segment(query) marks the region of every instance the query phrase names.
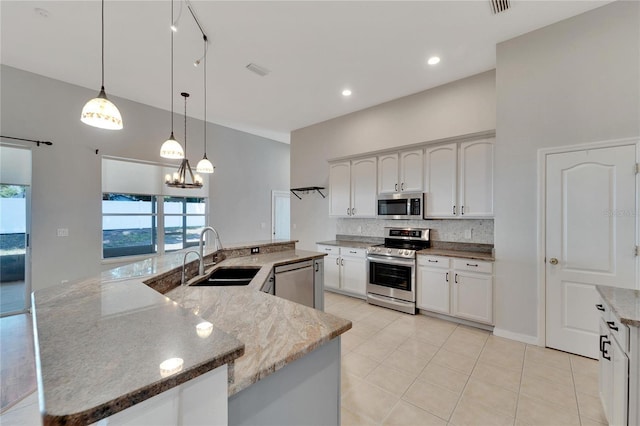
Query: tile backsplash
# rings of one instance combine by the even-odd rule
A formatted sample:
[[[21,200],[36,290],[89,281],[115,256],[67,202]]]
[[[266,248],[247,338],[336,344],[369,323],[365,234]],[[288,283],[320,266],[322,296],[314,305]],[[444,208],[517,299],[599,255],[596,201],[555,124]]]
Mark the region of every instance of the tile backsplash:
[[[433,241],[446,241],[471,243],[490,244],[494,244],[494,223],[493,219],[449,219],[427,220],[393,220],[345,218],[337,220],[337,225],[336,234],[343,235],[377,237],[384,237],[384,227],[406,227],[427,228],[431,228],[430,239]],[[471,238],[465,238],[465,231],[471,230]]]

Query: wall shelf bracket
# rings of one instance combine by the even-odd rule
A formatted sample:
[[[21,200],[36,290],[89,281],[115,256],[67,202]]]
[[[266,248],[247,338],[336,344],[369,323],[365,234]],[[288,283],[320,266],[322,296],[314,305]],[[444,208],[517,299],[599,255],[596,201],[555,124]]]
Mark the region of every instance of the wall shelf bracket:
[[[327,198],[326,197],[322,192],[322,190],[326,189],[324,187],[312,186],[313,187],[309,187],[291,188],[290,190],[297,198],[301,200],[303,198],[297,193],[304,193],[306,194],[310,192],[318,192],[323,198]]]

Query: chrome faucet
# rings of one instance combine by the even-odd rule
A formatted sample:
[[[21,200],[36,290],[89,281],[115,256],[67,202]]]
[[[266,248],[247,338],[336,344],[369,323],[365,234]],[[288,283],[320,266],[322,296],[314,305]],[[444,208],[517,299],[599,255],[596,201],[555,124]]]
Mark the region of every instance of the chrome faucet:
[[[200,265],[202,265],[202,257],[200,253],[194,250],[189,250],[184,254],[182,267],[181,286],[185,286],[186,276],[186,261],[187,257],[190,253],[194,253],[198,256],[200,261]]]
[[[204,236],[207,231],[211,231],[215,234],[215,238],[214,242],[219,250],[223,249],[219,236],[218,232],[212,226],[207,226],[201,231],[199,241],[199,250],[200,260],[199,271],[199,275],[204,275],[204,252],[203,254],[204,248]]]

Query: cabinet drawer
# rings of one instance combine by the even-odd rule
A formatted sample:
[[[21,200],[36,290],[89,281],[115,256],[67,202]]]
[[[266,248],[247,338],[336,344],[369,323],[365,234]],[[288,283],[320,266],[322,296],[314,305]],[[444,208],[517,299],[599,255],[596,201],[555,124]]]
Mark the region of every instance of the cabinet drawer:
[[[317,245],[317,251],[327,253],[339,254],[340,247],[336,246],[322,245]]]
[[[365,258],[366,256],[366,249],[362,248],[342,247],[340,249],[340,254],[343,256],[348,256],[352,257]]]
[[[464,271],[484,273],[491,274],[493,273],[493,262],[481,261],[470,259],[453,259],[453,268],[460,271]]]
[[[423,266],[442,268],[450,268],[450,258],[442,256],[420,255],[417,257],[418,265]]]

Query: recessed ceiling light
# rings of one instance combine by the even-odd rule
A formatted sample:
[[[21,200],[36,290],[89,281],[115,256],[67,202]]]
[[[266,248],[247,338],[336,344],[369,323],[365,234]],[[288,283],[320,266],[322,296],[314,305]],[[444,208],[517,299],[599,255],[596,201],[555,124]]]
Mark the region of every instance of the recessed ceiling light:
[[[439,63],[440,62],[440,58],[436,56],[433,56],[429,58],[427,62],[430,65],[435,65]]]
[[[39,8],[34,8],[34,12],[38,15],[44,18],[48,18],[50,16],[50,12],[45,9],[41,8],[37,7]]]
[[[346,97],[351,96],[352,92],[352,91],[348,89],[344,89],[342,92],[342,95]]]

